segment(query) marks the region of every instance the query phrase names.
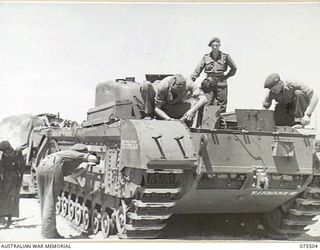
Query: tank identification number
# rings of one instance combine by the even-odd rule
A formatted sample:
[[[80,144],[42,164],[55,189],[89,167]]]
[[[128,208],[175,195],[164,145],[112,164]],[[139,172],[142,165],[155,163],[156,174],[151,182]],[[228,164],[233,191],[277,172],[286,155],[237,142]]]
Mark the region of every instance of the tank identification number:
[[[138,150],[138,144],[137,140],[121,140],[121,149],[126,150]]]
[[[274,196],[274,195],[278,196],[283,195],[293,195],[291,196],[297,195],[297,192],[295,191],[274,191],[258,190],[254,190],[256,191],[251,191],[251,194],[249,195],[257,195],[266,196],[270,195]]]
[[[302,249],[313,249],[318,248],[318,244],[316,243],[303,243],[299,244],[299,247]]]
[[[166,184],[164,185],[173,184],[175,183],[175,176],[172,174],[165,174],[155,173],[153,174],[149,174],[147,178],[147,182],[148,184],[159,185],[159,184],[161,185]]]

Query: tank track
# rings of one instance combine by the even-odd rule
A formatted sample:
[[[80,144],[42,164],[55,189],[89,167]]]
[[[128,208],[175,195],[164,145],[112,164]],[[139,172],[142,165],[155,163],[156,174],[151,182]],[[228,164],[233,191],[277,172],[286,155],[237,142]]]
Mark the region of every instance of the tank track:
[[[182,190],[181,180],[184,173],[183,170],[168,170],[160,171],[149,170],[145,173],[143,182],[137,191],[135,198],[129,201],[127,206],[123,200],[117,215],[117,226],[119,238],[133,238],[137,239],[156,238],[160,235],[167,223],[167,220],[171,217],[173,208],[181,196]]]
[[[76,210],[76,207],[82,207],[81,203],[76,203],[75,201],[71,200],[68,196],[66,192],[62,192],[62,193],[58,198],[58,200],[56,204],[56,214],[63,218],[69,225],[72,229],[80,233],[86,232],[84,225],[81,220],[82,213],[82,209],[80,215],[80,210]]]
[[[273,238],[281,238],[288,239],[297,237],[303,234],[309,230],[309,229],[305,227],[316,223],[315,217],[320,214],[320,188],[316,187],[307,187],[305,191],[290,203],[291,204],[287,209],[283,209],[279,208],[272,212],[268,214],[264,217],[264,224],[271,232],[270,236]],[[278,220],[278,223],[275,222]]]
[[[143,180],[141,184],[137,189],[133,199],[121,199],[120,206],[116,208],[105,207],[103,204],[99,204],[100,209],[96,209],[92,202],[87,203],[89,197],[76,197],[75,193],[79,194],[84,193],[78,188],[73,188],[73,190],[69,190],[70,186],[66,187],[59,197],[56,206],[56,214],[58,214],[70,223],[71,228],[81,233],[88,233],[97,234],[101,231],[104,238],[116,233],[115,228],[119,238],[128,239],[144,239],[157,238],[163,230],[172,214],[172,210],[181,196],[182,192],[182,180],[184,180],[184,171],[175,169],[171,170],[147,170],[143,175]]]

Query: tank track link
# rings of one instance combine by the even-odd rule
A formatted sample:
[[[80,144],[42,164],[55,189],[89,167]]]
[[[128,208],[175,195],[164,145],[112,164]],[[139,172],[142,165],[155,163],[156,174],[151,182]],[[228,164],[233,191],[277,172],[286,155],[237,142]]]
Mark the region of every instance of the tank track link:
[[[83,219],[84,215],[84,206],[82,203],[72,200],[65,192],[61,192],[63,193],[58,197],[58,200],[56,204],[56,214],[60,216],[63,220],[67,222],[72,229],[80,233],[84,233],[90,230],[84,226],[88,223],[84,223]]]
[[[320,215],[320,189],[316,187],[307,187],[303,194],[298,198],[297,198],[293,207],[288,210],[287,215],[282,221],[283,225],[283,232],[294,236],[295,234],[299,235],[309,230],[304,227],[317,223],[314,219],[315,216]]]
[[[118,238],[129,239],[144,239],[157,238],[167,224],[167,220],[171,217],[173,209],[177,202],[180,198],[182,193],[182,180],[184,180],[184,171],[175,169],[162,171],[148,170],[144,175],[144,182],[137,188],[135,197],[132,199],[122,199],[119,208],[104,208],[97,211],[83,202],[84,198],[75,197],[75,194],[70,195],[66,188],[59,197],[56,206],[56,213],[60,215],[63,219],[67,221],[72,229],[82,233],[91,233],[96,234],[101,231],[104,238],[108,237],[110,234],[114,234],[116,228],[118,233]],[[107,210],[114,211],[109,213],[103,212]],[[77,193],[82,193],[79,189]]]
[[[272,230],[270,236],[273,238],[281,238],[288,239],[297,237],[303,234],[309,230],[309,229],[305,227],[316,223],[315,217],[320,214],[320,188],[316,187],[307,187],[305,191],[295,199],[291,206],[287,209],[285,211],[279,208],[269,214],[266,222],[267,228]],[[280,222],[277,224],[272,226],[270,224],[275,222],[276,219]],[[277,234],[276,236],[273,234]]]
[[[146,181],[138,188],[136,197],[130,201],[128,205],[125,205],[123,201],[118,213],[117,225],[119,238],[131,239],[132,238],[137,239],[158,238],[167,223],[167,220],[171,217],[173,209],[179,199],[180,199],[182,191],[182,185],[181,181],[184,173],[183,170],[166,170],[165,172],[159,171],[147,171],[144,177]]]

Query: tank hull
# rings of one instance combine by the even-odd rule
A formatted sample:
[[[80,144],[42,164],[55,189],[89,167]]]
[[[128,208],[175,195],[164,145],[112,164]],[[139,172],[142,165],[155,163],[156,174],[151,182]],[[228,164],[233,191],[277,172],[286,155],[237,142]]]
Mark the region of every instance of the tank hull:
[[[121,238],[157,238],[173,214],[246,214],[251,213],[265,215],[294,202],[304,196],[307,188],[313,185],[315,179],[312,160],[314,136],[309,134],[289,133],[251,132],[189,129],[179,122],[150,120],[146,121],[125,119],[110,125],[103,125],[66,131],[54,130],[46,133],[49,141],[54,139],[63,149],[75,142],[81,142],[87,144],[90,151],[100,157],[100,164],[91,168],[84,176],[74,179],[70,176],[65,179],[65,185],[60,198],[61,213],[88,230],[94,225],[92,218],[109,217],[110,228],[116,229]],[[87,220],[85,215],[83,211],[87,211]],[[102,228],[100,220],[98,228]]]
[[[320,215],[319,162],[318,152],[315,152],[315,134],[307,130],[301,131],[287,127],[275,126],[272,111],[260,110],[236,110],[236,116],[224,117],[209,117],[218,112],[211,112],[209,107],[203,115],[205,122],[198,128],[189,128],[180,121],[142,120],[143,104],[139,95],[139,85],[122,80],[98,85],[96,93],[96,107],[88,111],[88,120],[83,123],[81,128],[65,130],[61,129],[50,129],[41,132],[44,138],[35,162],[39,162],[44,156],[57,150],[65,149],[78,142],[86,144],[90,152],[97,155],[100,160],[99,165],[91,166],[80,177],[68,176],[57,204],[57,213],[66,217],[84,231],[90,231],[96,234],[101,231],[105,238],[116,232],[120,238],[158,238],[173,214],[219,214],[223,213],[244,214],[259,214],[259,218],[266,230],[286,237],[299,235],[305,231],[306,226],[314,223],[313,219],[316,215]]]

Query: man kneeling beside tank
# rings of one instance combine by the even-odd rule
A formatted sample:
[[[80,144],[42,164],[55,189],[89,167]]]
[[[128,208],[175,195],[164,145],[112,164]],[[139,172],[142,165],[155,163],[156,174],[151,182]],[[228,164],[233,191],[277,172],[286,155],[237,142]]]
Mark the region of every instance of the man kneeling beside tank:
[[[175,75],[167,77],[157,83],[151,84],[148,80],[141,85],[140,91],[145,105],[144,113],[145,111],[145,117],[153,118],[155,116],[160,119],[169,120],[179,119],[186,122],[189,127],[192,123],[197,111],[206,104],[208,100],[201,89],[191,80],[184,77],[180,74],[175,74]]]

